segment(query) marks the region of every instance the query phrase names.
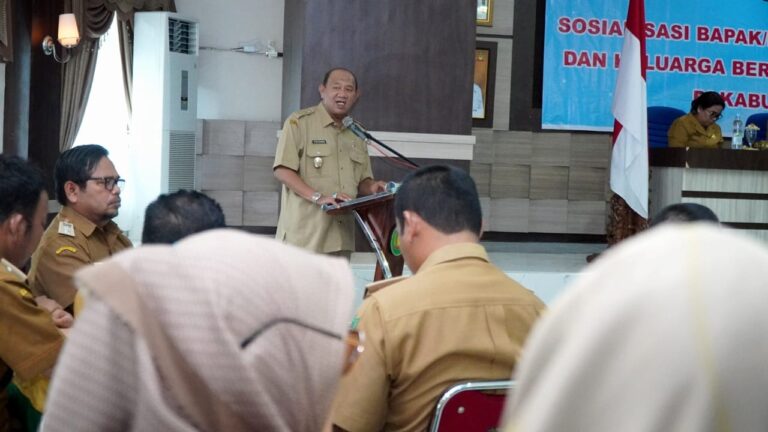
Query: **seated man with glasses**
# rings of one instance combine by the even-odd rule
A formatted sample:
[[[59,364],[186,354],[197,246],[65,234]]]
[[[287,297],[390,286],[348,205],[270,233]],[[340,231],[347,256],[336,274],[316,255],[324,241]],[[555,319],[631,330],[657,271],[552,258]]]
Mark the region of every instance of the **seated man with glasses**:
[[[118,213],[121,203],[120,193],[125,181],[120,177],[105,148],[98,145],[84,145],[73,148],[62,153],[55,165],[55,187],[57,200],[63,206],[46,230],[38,248],[33,255],[30,273],[30,284],[35,295],[50,297],[71,312],[77,290],[72,281],[73,272],[84,266],[104,259],[133,245],[112,220]]]
[[[719,93],[712,91],[702,93],[691,102],[691,109],[689,113],[676,119],[672,124],[668,132],[669,147],[684,147],[717,148],[723,141],[721,127],[715,122],[722,117],[722,113],[725,107],[725,102]]]

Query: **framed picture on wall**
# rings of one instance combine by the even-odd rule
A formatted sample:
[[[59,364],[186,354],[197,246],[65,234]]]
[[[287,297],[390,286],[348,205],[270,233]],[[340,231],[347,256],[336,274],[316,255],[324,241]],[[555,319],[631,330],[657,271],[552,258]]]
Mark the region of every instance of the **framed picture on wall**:
[[[12,26],[13,16],[12,0],[0,0],[0,62],[7,63],[13,61],[13,30]]]
[[[477,25],[486,26],[492,26],[493,0],[477,0],[477,6],[476,21]]]
[[[495,82],[496,57],[497,43],[493,42],[479,41],[476,44],[473,88],[472,109],[473,127],[493,127],[493,113]]]

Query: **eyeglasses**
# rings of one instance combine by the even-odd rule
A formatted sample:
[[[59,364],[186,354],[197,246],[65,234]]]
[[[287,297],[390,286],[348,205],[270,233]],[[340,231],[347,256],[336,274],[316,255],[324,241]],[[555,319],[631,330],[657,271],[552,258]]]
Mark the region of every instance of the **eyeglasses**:
[[[292,318],[279,318],[268,322],[248,336],[240,344],[241,348],[245,348],[258,337],[267,330],[279,324],[289,324],[298,326],[338,340],[344,341],[346,347],[345,356],[345,361],[342,370],[342,374],[346,374],[356,362],[360,355],[364,350],[364,333],[356,330],[350,330],[345,338],[341,335]]]
[[[92,180],[97,182],[99,184],[103,185],[107,191],[112,191],[116,185],[122,189],[125,184],[125,179],[119,177],[92,177],[87,180]]]
[[[720,119],[722,117],[722,113],[710,110],[705,110],[705,111],[710,118],[716,121]]]

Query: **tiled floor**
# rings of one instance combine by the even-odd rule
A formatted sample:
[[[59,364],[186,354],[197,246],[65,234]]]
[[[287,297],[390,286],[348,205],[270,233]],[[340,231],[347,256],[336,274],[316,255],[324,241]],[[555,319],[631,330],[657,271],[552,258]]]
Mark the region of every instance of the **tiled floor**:
[[[571,279],[585,268],[587,255],[604,250],[606,244],[578,243],[522,243],[488,242],[484,244],[492,262],[504,270],[508,275],[536,293],[546,303],[551,303],[562,291]],[[360,303],[364,286],[372,281],[375,264],[375,255],[371,253],[356,253],[352,255],[351,264],[356,281],[356,286],[358,290],[357,305]],[[404,274],[409,274],[407,267]]]

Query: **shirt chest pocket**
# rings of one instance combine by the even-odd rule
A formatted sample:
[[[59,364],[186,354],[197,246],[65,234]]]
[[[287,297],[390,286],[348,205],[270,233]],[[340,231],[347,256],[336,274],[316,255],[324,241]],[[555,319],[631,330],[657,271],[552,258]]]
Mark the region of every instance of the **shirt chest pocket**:
[[[357,164],[365,164],[367,158],[367,154],[361,151],[359,151],[355,149],[353,149],[352,151],[351,149],[349,156],[352,162],[356,163]]]
[[[333,159],[333,146],[327,143],[319,144],[312,143],[307,146],[305,153],[305,175],[308,177],[321,177],[328,174],[334,170],[336,165]]]
[[[360,151],[356,149],[352,149],[349,154],[349,159],[351,162],[351,172],[353,179],[355,183],[359,183],[363,178],[365,172],[365,168],[368,161],[368,157],[367,153]]]

